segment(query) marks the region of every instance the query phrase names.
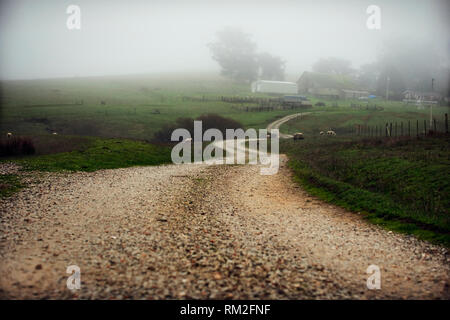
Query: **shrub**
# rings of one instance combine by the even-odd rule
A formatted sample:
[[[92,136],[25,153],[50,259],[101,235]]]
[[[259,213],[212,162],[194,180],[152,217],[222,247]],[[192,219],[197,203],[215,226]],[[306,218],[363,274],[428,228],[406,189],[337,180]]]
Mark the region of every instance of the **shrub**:
[[[326,106],[327,105],[323,102],[318,102],[314,105],[320,107]]]
[[[31,138],[25,137],[14,137],[6,139],[0,141],[0,156],[4,156],[25,155],[35,154],[35,148],[33,142]]]
[[[232,119],[226,118],[216,114],[206,114],[198,117],[195,120],[202,121],[202,128],[203,132],[211,128],[215,128],[221,131],[224,136],[227,129],[234,129],[243,128],[242,124]],[[190,133],[192,138],[194,132],[194,119],[190,118],[178,118],[174,125],[164,125],[163,128],[156,132],[154,136],[153,142],[157,142],[162,143],[171,142],[171,137],[172,133],[175,129],[180,128],[187,129]]]

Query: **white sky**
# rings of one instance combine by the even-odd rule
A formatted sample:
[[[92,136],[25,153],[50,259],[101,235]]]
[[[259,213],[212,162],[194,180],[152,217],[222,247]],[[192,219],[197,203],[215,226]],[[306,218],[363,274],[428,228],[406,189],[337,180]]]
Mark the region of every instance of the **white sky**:
[[[2,0],[0,6],[0,79],[21,79],[143,73],[213,71],[220,71],[217,63],[211,59],[209,50],[206,45],[214,39],[215,32],[226,26],[239,27],[244,31],[251,34],[259,49],[280,56],[285,60],[288,74],[299,75],[321,57],[335,56],[351,60],[355,67],[375,59],[385,39],[403,37],[436,46],[447,60],[450,51],[449,26],[449,6],[447,0],[423,1],[382,0],[300,1],[290,0],[272,1],[188,1],[77,0]],[[368,30],[366,26],[366,9],[371,3],[381,7],[381,31]],[[81,7],[81,30],[68,30],[66,26],[66,9],[71,3]]]

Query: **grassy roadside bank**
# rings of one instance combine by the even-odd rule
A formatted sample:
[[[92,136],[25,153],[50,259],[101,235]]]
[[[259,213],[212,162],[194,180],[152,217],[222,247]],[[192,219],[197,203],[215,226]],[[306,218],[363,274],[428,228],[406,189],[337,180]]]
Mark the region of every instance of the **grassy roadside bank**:
[[[135,166],[157,165],[170,162],[170,148],[147,143],[146,142],[121,139],[104,139],[92,138],[89,142],[77,150],[66,152],[21,158],[14,161],[19,165],[23,166],[24,170],[51,171],[94,171],[102,169],[111,169]]]
[[[123,139],[103,139],[91,137],[41,137],[35,140],[37,146],[45,144],[45,148],[37,148],[37,155],[20,156],[5,158],[0,158],[0,164],[3,162],[12,162],[22,167],[21,171],[41,171],[45,172],[78,171],[85,171],[89,172],[104,169],[111,169],[135,166],[147,166],[171,163],[171,158],[170,156],[171,148],[167,146],[151,144],[146,142]],[[19,174],[8,174],[0,175],[0,197],[7,197],[24,187]],[[68,140],[71,147],[71,151],[61,152],[59,151],[67,149],[66,144]],[[52,147],[56,153],[51,153]],[[43,139],[46,143],[42,143]],[[76,139],[77,143],[73,143]]]
[[[325,137],[295,142],[291,140],[282,142],[281,151],[288,154],[290,166],[295,174],[295,179],[310,193],[324,200],[361,214],[370,221],[395,231],[412,234],[422,239],[450,246],[450,171],[450,138],[445,136],[418,139],[414,138],[376,139],[353,141],[349,139]]]

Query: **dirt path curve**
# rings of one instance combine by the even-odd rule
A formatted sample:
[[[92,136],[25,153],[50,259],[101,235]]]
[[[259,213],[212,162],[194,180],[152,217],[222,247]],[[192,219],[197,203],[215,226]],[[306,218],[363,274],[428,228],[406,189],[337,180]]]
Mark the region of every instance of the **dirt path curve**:
[[[289,115],[286,116],[275,121],[271,123],[267,126],[267,130],[269,131],[272,129],[279,129],[280,126],[286,122],[300,116],[300,117],[311,113],[309,112],[306,112],[302,113],[297,113]],[[292,138],[293,136],[289,134],[284,134],[280,132],[280,138],[289,139],[287,138]]]
[[[327,298],[449,298],[449,260],[447,250],[403,235],[393,234],[363,221],[356,215],[318,201],[308,196],[294,184],[282,158],[280,172],[272,176],[260,176],[258,166],[231,166],[173,165],[153,167],[141,167],[72,174],[44,174],[40,182],[1,202],[0,247],[0,298],[90,298],[115,299],[132,298],[155,299],[180,298],[284,299]],[[367,290],[366,285],[366,269],[372,263],[381,268],[381,290]],[[81,289],[72,293],[66,286],[68,265],[78,265],[81,270]]]

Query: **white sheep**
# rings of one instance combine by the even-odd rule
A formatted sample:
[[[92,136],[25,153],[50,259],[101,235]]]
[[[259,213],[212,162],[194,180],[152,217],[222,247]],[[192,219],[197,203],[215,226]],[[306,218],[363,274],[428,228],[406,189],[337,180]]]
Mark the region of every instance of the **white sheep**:
[[[295,133],[293,137],[294,140],[300,140],[304,139],[304,137],[303,133],[299,132],[297,133]]]
[[[320,135],[324,135],[324,131],[320,131]]]
[[[335,136],[336,134],[334,131],[330,130],[328,132],[327,130],[327,135],[330,135]]]
[[[11,138],[12,137],[12,133],[10,132],[7,133],[7,138]]]
[[[51,134],[56,135],[57,135],[57,132],[54,132]]]

